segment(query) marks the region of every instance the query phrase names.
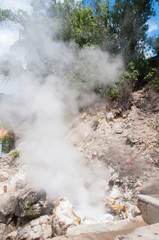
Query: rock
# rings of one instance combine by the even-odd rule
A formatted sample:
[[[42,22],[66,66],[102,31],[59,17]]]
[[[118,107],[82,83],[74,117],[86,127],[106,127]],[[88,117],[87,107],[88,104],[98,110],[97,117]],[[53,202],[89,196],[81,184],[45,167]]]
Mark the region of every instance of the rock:
[[[15,216],[19,218],[20,220],[20,222],[25,222],[39,217],[44,214],[47,208],[48,203],[46,197],[46,192],[42,190],[43,191],[38,191],[38,192],[32,189],[25,189],[18,197],[17,201],[18,201],[15,212]]]
[[[141,211],[143,218],[148,224],[152,224],[157,223],[159,222],[159,196],[158,194],[148,195],[144,195],[140,194],[139,196],[138,194],[138,206]]]
[[[106,115],[106,119],[109,123],[109,121],[113,121],[113,120],[115,117],[113,113],[112,112],[108,112]]]
[[[108,184],[110,188],[111,186],[111,188],[115,185],[119,185],[116,183],[120,182],[119,177],[119,173],[115,172],[110,178]]]
[[[128,204],[127,202],[127,214],[128,218],[131,218],[141,215],[141,211],[140,210],[136,205]]]
[[[117,200],[110,197],[109,196],[106,200],[106,205],[111,211],[111,212],[116,214],[122,219],[124,219],[128,217],[127,210],[128,212],[128,208],[127,204],[126,204],[121,201]]]
[[[109,195],[110,198],[116,199],[120,198],[123,194],[122,191],[117,187],[119,186],[114,186],[111,191]]]
[[[159,103],[155,103],[152,107],[152,112],[159,112]]]
[[[158,240],[159,238],[159,223],[158,223],[156,224],[155,224],[143,227],[138,228],[134,230],[130,233],[126,235],[121,235],[116,237],[115,240]]]
[[[139,143],[139,138],[137,136],[133,135],[129,135],[126,139],[126,145],[134,146],[135,144]]]
[[[13,218],[15,214],[15,210],[17,205],[17,200],[16,196],[11,196],[7,194],[8,195],[5,195],[1,196],[0,203],[0,222],[2,223],[6,223],[6,224],[10,223]]]
[[[148,182],[150,183],[146,185],[141,189],[140,193],[143,194],[159,194],[159,178],[157,178],[151,182]]]
[[[10,233],[3,238],[6,240],[13,240],[17,239],[18,232],[16,231],[14,231]]]
[[[18,221],[18,223],[21,223],[29,221],[35,218],[39,217],[44,214],[48,204],[46,197],[46,192],[42,191],[37,191],[30,189],[26,189],[19,193],[20,192],[9,192],[9,191],[6,193],[1,195],[0,202],[0,223],[4,223],[9,224],[12,220],[16,218]]]
[[[10,240],[15,240],[17,235],[17,230],[14,224],[13,225],[13,221],[11,224],[6,225],[5,230],[3,233],[3,235],[2,239],[0,238],[2,240],[7,240],[5,239]]]
[[[115,109],[111,109],[111,113],[113,114],[114,118],[121,117],[122,115],[122,109],[120,108],[113,108]]]
[[[69,237],[74,236],[78,236],[82,234],[94,233],[105,233],[116,232],[125,231],[129,231],[137,227],[143,226],[146,225],[141,216],[137,216],[137,217],[131,219],[127,219],[119,221],[109,222],[105,223],[87,224],[82,224],[73,228],[69,228],[67,232],[67,236]],[[106,239],[105,240],[107,239],[106,235],[105,238],[102,240]],[[115,238],[110,238],[113,239]],[[84,237],[83,239],[85,239]],[[93,239],[92,237],[91,239]]]
[[[0,239],[2,239],[3,234],[5,230],[6,225],[1,223],[0,224]]]
[[[40,218],[33,220],[28,224],[21,228],[18,232],[17,236],[17,240],[21,240],[25,239],[26,240],[30,240],[45,239],[53,237],[52,224],[52,217],[45,215],[46,216],[41,216]]]
[[[60,235],[64,235],[69,227],[75,226],[79,225],[81,220],[79,219],[81,218],[77,217],[73,210],[73,205],[65,198],[61,198],[56,204],[56,205],[53,211],[53,228],[54,234],[58,236]]]
[[[123,129],[121,125],[117,125],[116,127],[115,125],[114,132],[115,134],[119,134],[123,133]]]
[[[1,171],[0,178],[0,182],[2,182],[6,181],[9,177],[8,173],[4,172]]]

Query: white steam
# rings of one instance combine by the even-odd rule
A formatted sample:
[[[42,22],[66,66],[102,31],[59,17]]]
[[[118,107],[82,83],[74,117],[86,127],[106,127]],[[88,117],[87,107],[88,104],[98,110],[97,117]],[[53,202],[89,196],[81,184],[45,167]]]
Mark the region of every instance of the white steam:
[[[19,9],[22,9],[24,11],[31,12],[32,10],[31,4],[31,0],[13,0],[15,1],[11,0],[0,0],[0,8],[3,9],[9,9],[13,11],[15,11]]]
[[[18,40],[19,36],[19,30],[17,25],[16,24],[3,22],[1,23],[0,24],[0,47],[1,45],[0,50],[0,56],[1,56],[9,52],[9,49],[12,44],[14,44],[14,42]]]
[[[16,134],[19,138],[21,156],[28,166],[28,175],[33,184],[40,188],[44,188],[49,194],[51,198],[56,199],[64,196],[69,198],[73,203],[79,207],[85,216],[94,216],[102,214],[104,207],[102,201],[104,194],[103,178],[107,173],[103,172],[102,167],[97,166],[87,169],[84,165],[84,161],[79,153],[66,139],[67,134],[70,129],[68,127],[68,115],[74,114],[78,112],[79,108],[86,106],[95,101],[97,97],[92,90],[97,85],[108,83],[113,84],[121,73],[122,66],[122,62],[119,57],[111,59],[108,54],[103,52],[99,49],[92,49],[88,48],[81,51],[75,50],[63,43],[56,40],[52,41],[53,36],[47,26],[40,22],[35,21],[28,24],[27,31],[25,39],[21,39],[18,43],[14,45],[9,55],[4,58],[8,60],[6,66],[10,83],[14,81],[16,86],[11,95],[5,97],[0,103],[1,117],[9,126],[13,128]]]

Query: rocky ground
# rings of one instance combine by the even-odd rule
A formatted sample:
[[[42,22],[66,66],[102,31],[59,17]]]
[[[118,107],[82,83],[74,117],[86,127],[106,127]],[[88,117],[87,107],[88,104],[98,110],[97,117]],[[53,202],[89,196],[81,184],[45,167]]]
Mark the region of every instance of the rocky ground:
[[[98,103],[90,108],[85,110],[80,113],[77,123],[75,122],[73,126],[70,138],[73,143],[82,153],[87,160],[88,164],[93,161],[99,161],[104,162],[105,165],[109,170],[111,174],[108,184],[109,195],[115,196],[119,199],[133,203],[135,203],[137,194],[141,191],[144,193],[152,192],[159,192],[159,187],[157,187],[159,180],[157,180],[159,172],[159,95],[153,88],[148,86],[140,91],[133,93],[130,108],[126,111],[119,107],[116,107],[116,103],[110,105],[104,101]]]
[[[82,111],[72,124],[70,133],[68,137],[85,158],[88,166],[94,162],[100,162],[104,165],[106,170],[111,175],[106,186],[106,198],[105,202],[109,210],[113,217],[111,221],[132,217],[141,214],[135,206],[137,202],[137,195],[139,192],[146,193],[159,193],[159,97],[158,93],[152,87],[149,86],[137,92],[133,93],[130,106],[129,108],[125,110],[114,102],[110,104],[107,101],[103,100],[88,108]],[[5,155],[0,161],[0,239],[5,240],[14,239],[19,240],[26,239],[30,240],[37,239],[49,239],[66,233],[68,227],[80,225],[80,219],[75,215],[72,204],[65,198],[59,200],[55,206],[51,201],[50,203],[46,192],[41,190],[33,189],[26,181],[25,167],[20,158],[16,158],[12,159],[9,155]]]

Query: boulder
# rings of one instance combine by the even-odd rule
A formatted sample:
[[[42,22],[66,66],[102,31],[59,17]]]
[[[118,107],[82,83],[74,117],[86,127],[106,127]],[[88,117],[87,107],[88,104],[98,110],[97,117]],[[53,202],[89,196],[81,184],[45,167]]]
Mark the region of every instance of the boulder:
[[[20,223],[26,222],[39,217],[44,214],[46,210],[48,205],[47,196],[46,192],[42,190],[40,191],[36,191],[32,189],[25,189],[23,192],[18,195],[17,203],[15,211],[15,216],[20,219]]]
[[[9,224],[13,219],[17,221],[18,219],[18,223],[25,223],[31,220],[39,217],[44,214],[46,210],[48,205],[46,193],[45,191],[36,191],[32,189],[26,189],[21,192],[16,192],[15,191],[14,196],[12,192],[6,192],[8,193],[2,195],[0,199],[0,223],[2,223]]]
[[[10,223],[13,218],[15,214],[15,210],[17,205],[17,200],[16,196],[13,196],[9,194],[7,194],[2,196],[1,195],[0,202],[0,223],[6,223],[6,224]]]
[[[81,221],[79,217],[74,213],[74,209],[72,204],[66,199],[68,198],[61,198],[56,204],[56,205],[53,211],[53,229],[54,233],[56,236],[63,235],[66,233],[68,228],[71,227],[79,225]]]
[[[53,237],[52,224],[52,217],[47,216],[49,215],[44,215],[37,219],[33,220],[28,224],[21,228],[20,229],[18,232],[16,240],[30,240],[45,239]]]
[[[9,177],[8,173],[6,172],[2,172],[1,170],[0,178],[0,182],[5,182]]]
[[[3,235],[3,234],[5,230],[6,225],[1,223],[0,224],[0,239],[2,239]]]
[[[5,239],[3,240],[16,240],[17,239],[17,235],[19,233],[16,231],[14,231],[10,233],[2,237],[4,238],[1,240]]]

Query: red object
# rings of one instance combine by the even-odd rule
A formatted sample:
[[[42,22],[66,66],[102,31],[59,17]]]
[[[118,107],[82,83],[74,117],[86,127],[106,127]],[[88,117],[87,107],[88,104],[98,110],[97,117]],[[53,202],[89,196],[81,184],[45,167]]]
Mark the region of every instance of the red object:
[[[4,193],[7,193],[7,186],[4,186]]]
[[[4,137],[3,136],[7,133],[7,130],[2,128],[1,130],[0,128],[0,139]]]

